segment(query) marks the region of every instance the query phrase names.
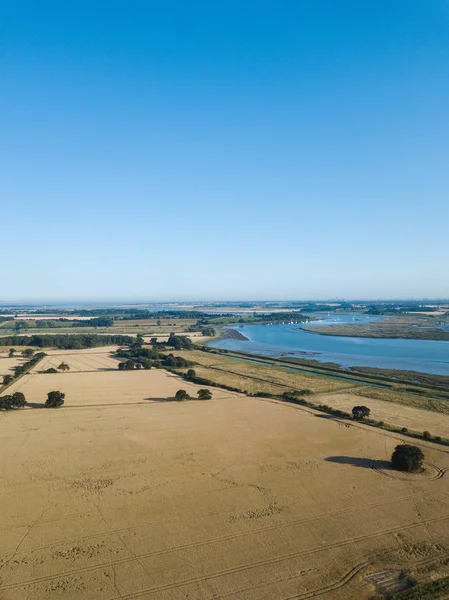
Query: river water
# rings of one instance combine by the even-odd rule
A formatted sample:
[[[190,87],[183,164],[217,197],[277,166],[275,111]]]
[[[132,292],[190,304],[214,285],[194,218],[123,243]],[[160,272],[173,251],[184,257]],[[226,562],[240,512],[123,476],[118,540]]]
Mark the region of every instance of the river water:
[[[312,359],[324,362],[335,362],[345,367],[356,366],[364,366],[417,371],[445,375],[449,375],[449,341],[441,341],[402,339],[382,339],[330,336],[311,333],[301,328],[301,324],[288,324],[258,325],[241,325],[231,327],[249,339],[247,341],[227,338],[219,339],[210,343],[213,347],[247,352],[272,357],[290,356]],[[372,317],[365,315],[327,315],[312,324],[317,325],[332,325],[348,323],[365,322],[382,319],[382,317]]]

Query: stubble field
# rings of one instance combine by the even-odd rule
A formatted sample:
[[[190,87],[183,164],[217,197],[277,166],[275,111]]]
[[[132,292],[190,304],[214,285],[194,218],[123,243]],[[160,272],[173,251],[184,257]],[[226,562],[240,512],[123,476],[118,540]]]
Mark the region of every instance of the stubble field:
[[[58,368],[62,361],[70,367],[70,373],[77,372],[105,371],[112,370],[117,370],[119,361],[110,354],[117,348],[112,346],[103,348],[95,348],[84,350],[46,350],[47,356],[31,369],[33,374],[51,368]]]
[[[13,375],[13,368],[17,366],[21,365],[28,360],[19,355],[10,358],[7,353],[0,353],[0,377],[3,377],[5,375]]]
[[[426,455],[426,472],[408,476],[390,470],[387,461],[401,437],[360,425],[341,422],[310,410],[270,400],[251,398],[213,388],[212,401],[166,402],[181,387],[195,397],[198,387],[160,370],[128,372],[94,370],[87,372],[27,375],[8,388],[8,394],[19,388],[36,407],[44,402],[47,391],[58,389],[66,393],[66,404],[60,409],[32,408],[0,415],[0,530],[0,600],[75,599],[228,600],[304,600],[315,595],[334,600],[370,598],[374,591],[372,574],[387,571],[390,587],[399,582],[400,569],[410,569],[413,575],[425,579],[428,571],[443,573],[449,557],[449,480],[444,471],[449,467],[448,449],[421,443]]]

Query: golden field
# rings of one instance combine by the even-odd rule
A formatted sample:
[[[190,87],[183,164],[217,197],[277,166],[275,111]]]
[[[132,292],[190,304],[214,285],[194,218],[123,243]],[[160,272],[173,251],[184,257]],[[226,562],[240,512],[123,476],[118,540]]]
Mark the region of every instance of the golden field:
[[[62,362],[66,363],[70,368],[70,373],[75,372],[105,371],[110,370],[116,370],[120,361],[112,357],[110,353],[117,348],[112,346],[103,348],[95,348],[84,350],[45,350],[47,355],[33,367],[32,372],[39,372],[51,368],[58,368]]]
[[[2,352],[4,353],[0,353],[0,377],[3,377],[5,375],[13,375],[13,368],[17,366],[21,365],[26,362],[27,359],[22,357],[18,353],[15,357],[9,358],[8,353]]]
[[[315,374],[283,369],[277,365],[262,364],[241,360],[220,354],[192,350],[177,353],[197,363],[194,369],[197,376],[206,378],[220,385],[226,385],[245,390],[251,394],[262,393],[282,395],[285,391],[307,389],[313,393],[307,397],[307,401],[316,405],[325,405],[351,413],[353,406],[363,404],[370,408],[372,419],[383,422],[388,425],[402,427],[421,433],[426,430],[433,434],[449,439],[449,417],[442,418],[442,414],[449,415],[449,406],[446,398],[428,397],[397,389],[388,389],[330,377],[323,377]]]
[[[413,476],[390,471],[387,460],[402,437],[358,424],[341,422],[314,411],[266,399],[250,398],[214,388],[212,401],[167,402],[180,387],[195,397],[198,387],[162,370],[127,372],[102,370],[96,350],[52,353],[52,359],[88,361],[89,372],[73,372],[50,375],[33,373],[20,378],[6,393],[21,389],[33,406],[42,405],[50,389],[66,392],[65,406],[58,409],[32,408],[0,415],[0,473],[0,596],[1,600],[76,599],[115,600],[147,599],[156,600],[301,600],[317,595],[330,600],[367,599],[374,593],[371,575],[390,569],[392,581],[405,568],[418,578],[445,573],[449,550],[449,457],[447,449],[420,442],[426,454],[426,472]]]

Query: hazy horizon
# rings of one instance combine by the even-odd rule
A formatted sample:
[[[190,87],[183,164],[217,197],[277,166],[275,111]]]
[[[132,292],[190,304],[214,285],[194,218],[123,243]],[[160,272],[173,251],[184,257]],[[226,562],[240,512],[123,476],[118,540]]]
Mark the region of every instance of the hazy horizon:
[[[446,114],[449,103],[449,5],[446,0],[425,3],[420,0],[283,2],[227,2],[107,3],[103,1],[51,3],[26,0],[2,6],[1,55],[0,140],[3,258],[1,299],[6,302],[125,299],[153,302],[168,298],[197,299],[230,298],[448,298],[449,290],[447,271],[449,207],[449,121]]]
[[[329,298],[321,298],[288,299],[270,298],[226,298],[218,299],[217,298],[189,299],[184,298],[156,300],[142,299],[116,298],[82,298],[38,299],[32,300],[0,301],[0,308],[15,307],[42,307],[46,306],[50,307],[67,306],[114,306],[157,305],[180,304],[206,304],[269,303],[278,303],[282,304],[297,303],[340,303],[342,302],[353,303],[406,302],[422,302],[428,304],[434,303],[443,304],[449,303],[449,298]]]

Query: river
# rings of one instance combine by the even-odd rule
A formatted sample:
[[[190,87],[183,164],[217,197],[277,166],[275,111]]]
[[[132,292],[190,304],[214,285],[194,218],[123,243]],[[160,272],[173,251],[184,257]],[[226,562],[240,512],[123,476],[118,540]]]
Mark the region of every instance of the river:
[[[334,362],[344,367],[361,366],[417,371],[449,376],[449,341],[416,340],[412,339],[380,339],[353,337],[325,336],[308,332],[301,328],[301,324],[290,323],[288,324],[258,325],[241,325],[231,327],[248,338],[248,341],[224,338],[213,341],[209,345],[218,348],[242,351],[272,357],[290,356],[312,359],[324,362]],[[331,325],[379,320],[383,318],[364,315],[327,315],[314,322],[314,325]]]

